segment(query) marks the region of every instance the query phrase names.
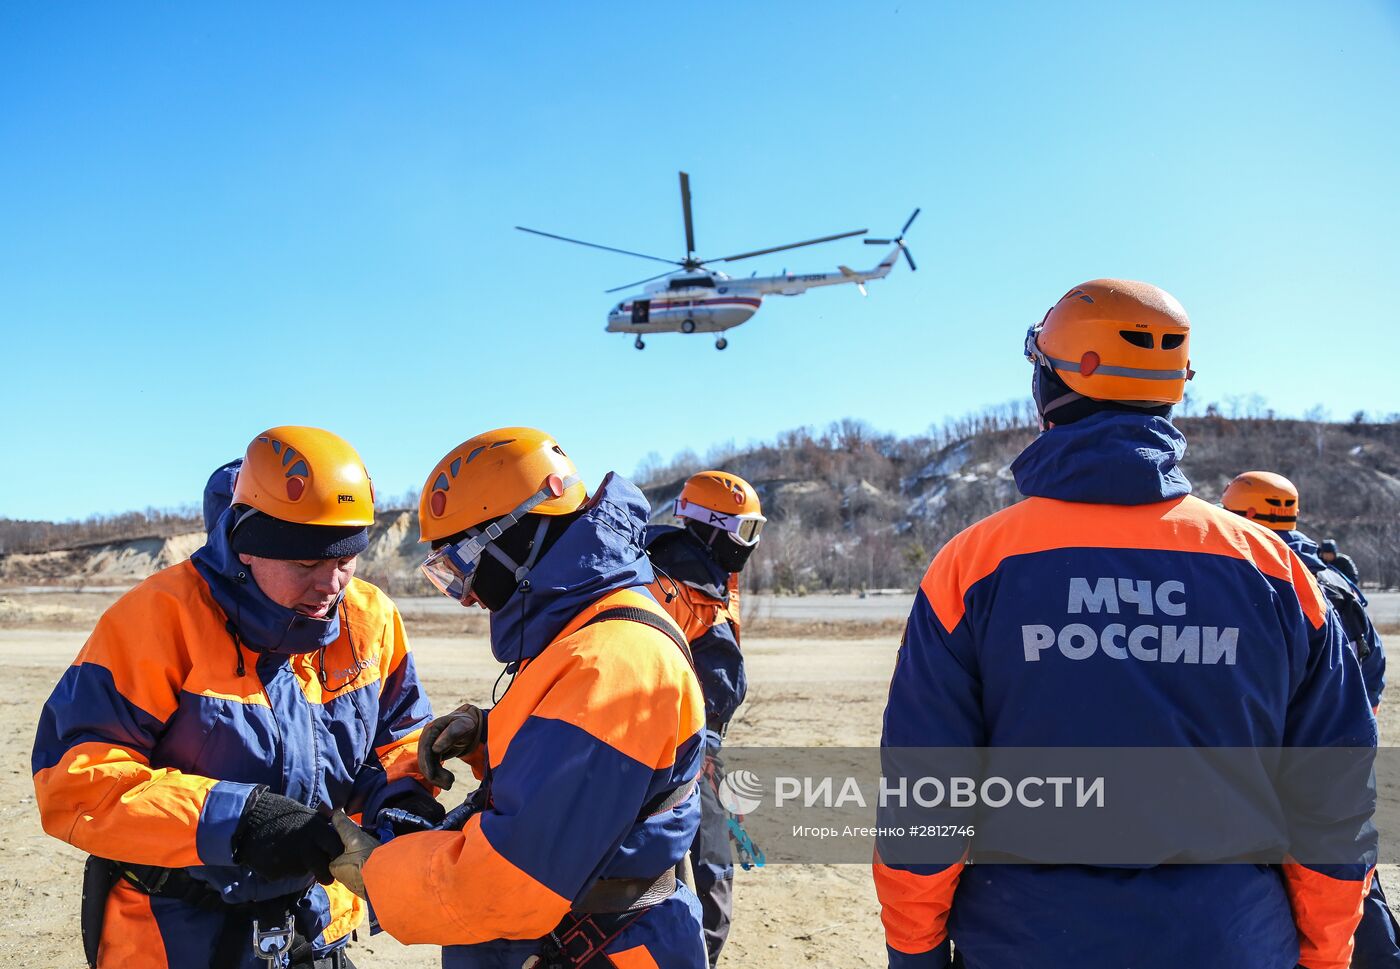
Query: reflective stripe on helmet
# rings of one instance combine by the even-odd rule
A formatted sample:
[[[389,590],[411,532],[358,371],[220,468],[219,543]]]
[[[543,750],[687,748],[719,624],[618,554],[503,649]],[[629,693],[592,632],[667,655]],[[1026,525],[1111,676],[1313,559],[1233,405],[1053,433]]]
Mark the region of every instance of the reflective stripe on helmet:
[[[1093,370],[1094,375],[1114,376],[1166,381],[1171,380],[1184,380],[1187,376],[1187,370],[1153,370],[1100,364]],[[1068,370],[1078,372],[1080,367],[1079,363],[1046,356],[1042,354],[1055,370]]]

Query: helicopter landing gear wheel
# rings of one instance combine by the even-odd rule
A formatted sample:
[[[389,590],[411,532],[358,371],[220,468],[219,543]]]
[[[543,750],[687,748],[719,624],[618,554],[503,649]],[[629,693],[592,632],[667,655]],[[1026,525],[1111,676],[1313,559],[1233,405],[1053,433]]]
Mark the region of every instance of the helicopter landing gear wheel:
[[[638,350],[643,350],[645,347],[645,343],[639,335],[634,342],[634,347]]]
[[[716,349],[722,351],[729,345],[727,339],[723,337],[719,337],[716,341],[715,345]]]
[[[681,332],[685,334],[691,334],[695,332],[696,326],[694,319],[685,319],[681,325]]]

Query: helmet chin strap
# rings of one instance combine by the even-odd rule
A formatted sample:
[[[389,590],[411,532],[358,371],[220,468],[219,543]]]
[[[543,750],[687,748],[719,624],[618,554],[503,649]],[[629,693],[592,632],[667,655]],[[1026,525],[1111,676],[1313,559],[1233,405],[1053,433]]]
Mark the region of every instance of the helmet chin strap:
[[[529,573],[540,555],[544,538],[549,526],[549,518],[541,516],[535,535],[532,541],[529,554],[523,564],[518,564],[506,553],[497,547],[494,541],[486,546],[485,551],[511,572],[517,583],[523,581]]]

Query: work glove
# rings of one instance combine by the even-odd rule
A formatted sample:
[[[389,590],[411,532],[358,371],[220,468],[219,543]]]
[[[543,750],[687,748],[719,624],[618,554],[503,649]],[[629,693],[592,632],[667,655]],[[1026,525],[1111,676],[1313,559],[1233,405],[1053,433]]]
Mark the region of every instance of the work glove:
[[[332,816],[334,830],[342,843],[343,852],[330,863],[330,872],[339,882],[359,897],[368,899],[363,877],[362,870],[374,849],[380,846],[380,842],[350,820],[343,811],[338,809]]]
[[[341,853],[342,845],[330,820],[297,801],[259,787],[245,807],[235,839],[234,852],[236,860],[268,880],[280,880],[310,873],[323,885],[333,881],[329,867],[331,860]]]
[[[377,815],[375,829],[381,837],[394,836],[432,829],[444,819],[447,809],[415,783],[414,788],[389,798],[385,801]]]
[[[486,712],[471,704],[465,704],[452,712],[434,720],[423,731],[419,740],[418,755],[420,772],[431,783],[445,790],[450,789],[455,781],[452,773],[442,766],[443,761],[453,757],[467,757],[486,739]]]

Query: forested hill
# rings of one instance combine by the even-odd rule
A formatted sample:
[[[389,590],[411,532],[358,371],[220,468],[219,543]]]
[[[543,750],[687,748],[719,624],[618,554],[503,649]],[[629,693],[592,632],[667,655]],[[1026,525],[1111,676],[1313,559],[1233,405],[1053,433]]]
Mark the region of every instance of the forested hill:
[[[688,473],[706,466],[722,466],[754,483],[772,522],[755,557],[752,580],[764,588],[791,590],[912,587],[939,546],[969,524],[1018,500],[1009,465],[1037,433],[1027,413],[1005,410],[967,418],[927,437],[903,438],[877,434],[856,421],[837,424],[823,432],[795,431],[768,445],[707,455],[705,461],[688,454],[667,466],[648,469],[641,481],[656,511],[669,509]],[[1400,587],[1400,423],[1343,423],[1214,417],[1181,418],[1176,422],[1189,441],[1183,468],[1198,496],[1215,503],[1233,476],[1245,470],[1272,470],[1291,478],[1301,491],[1302,529],[1319,541],[1332,536],[1357,560],[1366,581]]]
[[[665,519],[687,475],[706,467],[724,467],[746,478],[757,487],[771,523],[745,577],[752,587],[787,592],[913,587],[935,551],[966,525],[1017,500],[1009,465],[1036,432],[1025,408],[1002,408],[952,422],[931,434],[906,438],[877,433],[859,421],[843,421],[824,430],[799,429],[763,445],[718,448],[702,458],[687,452],[667,462],[652,456],[636,472],[659,520]],[[1333,536],[1358,562],[1365,581],[1400,587],[1400,421],[1335,423],[1315,421],[1209,416],[1176,421],[1190,442],[1183,467],[1198,496],[1215,502],[1233,475],[1245,470],[1274,470],[1291,478],[1301,490],[1302,528],[1318,540]],[[150,512],[65,523],[0,521],[0,584],[127,584],[186,556],[203,541],[193,512]],[[381,509],[360,573],[399,594],[424,591],[415,569],[423,554],[412,510]]]

